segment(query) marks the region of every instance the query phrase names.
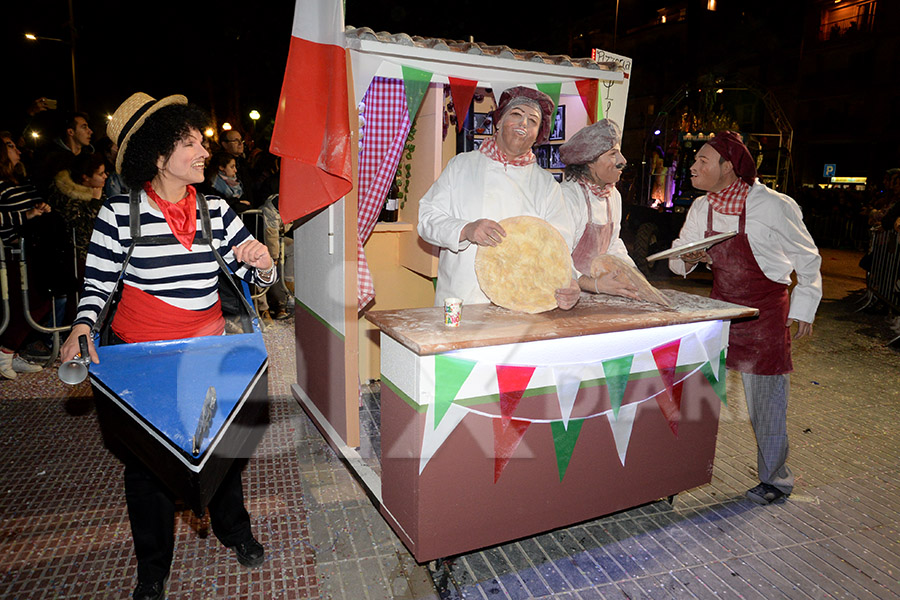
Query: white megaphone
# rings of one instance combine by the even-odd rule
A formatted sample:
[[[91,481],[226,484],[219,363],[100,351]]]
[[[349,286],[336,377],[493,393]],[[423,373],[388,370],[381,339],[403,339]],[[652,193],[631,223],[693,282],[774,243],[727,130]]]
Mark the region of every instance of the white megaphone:
[[[88,374],[88,366],[91,360],[88,347],[87,336],[83,334],[78,338],[80,355],[73,359],[65,362],[58,368],[58,375],[61,381],[67,384],[74,385],[78,384],[85,380]]]

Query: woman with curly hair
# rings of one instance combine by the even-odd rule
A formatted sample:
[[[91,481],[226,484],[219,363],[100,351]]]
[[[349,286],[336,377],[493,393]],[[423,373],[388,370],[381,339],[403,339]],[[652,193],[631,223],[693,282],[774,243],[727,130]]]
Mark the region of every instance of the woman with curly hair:
[[[13,259],[12,251],[26,227],[33,219],[50,212],[50,208],[27,178],[21,158],[21,154],[9,132],[0,132],[0,141],[4,145],[0,151],[0,234],[8,262]],[[7,270],[9,290],[9,311],[11,318],[7,327],[0,335],[0,376],[9,379],[15,379],[18,373],[42,371],[41,367],[27,361],[15,354],[32,330],[22,315],[23,307],[21,292],[20,272],[18,268],[11,268]],[[49,310],[49,299],[38,294],[37,286],[29,286],[29,300],[33,318],[40,320]]]
[[[206,115],[183,96],[170,96],[158,101],[140,92],[127,99],[112,116],[107,133],[119,146],[116,166],[139,203],[140,236],[154,239],[154,245],[134,244],[131,257],[124,270],[122,292],[112,323],[113,342],[131,343],[219,335],[225,330],[218,290],[219,264],[212,252],[218,252],[235,275],[253,284],[266,287],[276,282],[275,266],[265,245],[254,239],[222,198],[207,197],[212,238],[209,244],[201,242],[201,216],[195,185],[203,181],[206,154],[201,135],[208,122]],[[125,456],[125,492],[138,567],[138,584],[133,596],[136,600],[163,599],[173,554],[175,499],[144,463],[132,456]],[[63,362],[79,354],[78,337],[87,334],[91,361],[100,363],[89,334],[109,295],[113,293],[128,249],[132,247],[129,195],[109,198],[99,212],[88,251],[83,292],[73,330],[60,351]],[[240,463],[234,463],[208,505],[214,534],[226,546],[233,549],[240,563],[253,568],[264,562],[264,549],[252,536],[250,518],[244,505]]]

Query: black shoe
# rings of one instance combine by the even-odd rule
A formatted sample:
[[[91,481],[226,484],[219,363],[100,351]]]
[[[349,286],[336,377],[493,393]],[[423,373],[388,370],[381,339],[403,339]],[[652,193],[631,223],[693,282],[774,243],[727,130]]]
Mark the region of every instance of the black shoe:
[[[165,600],[165,588],[166,580],[160,580],[151,583],[139,582],[133,593],[133,600]]]
[[[252,568],[262,565],[265,559],[265,554],[264,547],[258,542],[252,538],[250,540],[231,547],[235,552],[238,561],[241,565]]]
[[[769,484],[761,483],[746,492],[746,497],[755,503],[762,505],[767,505],[778,501],[786,497],[788,494]]]
[[[284,320],[289,318],[293,315],[287,311],[283,309],[278,309],[272,316],[273,319],[278,320]]]

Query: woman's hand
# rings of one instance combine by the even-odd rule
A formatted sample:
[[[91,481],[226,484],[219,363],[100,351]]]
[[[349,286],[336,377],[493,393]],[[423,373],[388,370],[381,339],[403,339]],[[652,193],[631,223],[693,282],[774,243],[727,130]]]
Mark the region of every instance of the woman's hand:
[[[481,246],[496,246],[502,242],[502,238],[506,236],[506,232],[500,224],[490,219],[484,218],[466,224],[462,230],[460,236],[460,241],[466,240],[473,244]]]
[[[76,324],[72,329],[69,335],[61,347],[60,352],[60,358],[63,363],[73,359],[80,354],[80,351],[78,338],[82,335],[86,335],[88,342],[88,346],[91,362],[99,365],[99,359],[94,346],[90,326],[83,324]]]
[[[32,208],[26,211],[25,215],[27,219],[31,219],[51,211],[51,207],[45,202],[41,201],[36,203]]]
[[[616,271],[606,272],[596,277],[580,276],[579,283],[582,289],[591,293],[601,293],[631,298],[637,300],[641,300],[637,288],[620,270],[614,270]]]
[[[563,310],[568,310],[574,307],[578,302],[580,295],[580,289],[577,281],[573,278],[568,286],[564,288],[560,288],[555,291],[555,297],[559,308]]]
[[[233,252],[236,260],[249,266],[264,270],[270,269],[273,265],[272,259],[266,246],[258,240],[250,239],[233,248]]]

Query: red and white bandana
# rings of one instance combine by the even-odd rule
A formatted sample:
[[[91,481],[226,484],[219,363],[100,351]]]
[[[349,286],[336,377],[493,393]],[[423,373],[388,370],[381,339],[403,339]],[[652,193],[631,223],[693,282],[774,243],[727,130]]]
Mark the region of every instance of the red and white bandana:
[[[598,185],[580,178],[578,183],[588,192],[599,198],[608,198],[611,194],[615,184]]]
[[[742,212],[751,187],[741,179],[737,179],[732,184],[720,192],[715,193],[711,192],[707,196],[711,206],[717,213],[728,215],[738,215]]]
[[[488,138],[479,146],[479,151],[491,159],[501,163],[505,166],[509,165],[516,166],[526,166],[536,161],[534,153],[530,151],[510,161],[507,156],[500,150],[493,138]]]

